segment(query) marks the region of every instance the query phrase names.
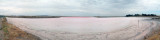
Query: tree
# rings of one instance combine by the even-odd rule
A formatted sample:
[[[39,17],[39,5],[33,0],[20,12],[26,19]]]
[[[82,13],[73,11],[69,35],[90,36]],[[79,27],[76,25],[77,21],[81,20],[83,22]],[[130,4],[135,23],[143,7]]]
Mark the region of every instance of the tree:
[[[134,16],[130,14],[129,14],[125,16],[127,17]]]
[[[157,16],[155,14],[151,14],[151,16]]]
[[[136,14],[133,16],[140,16],[140,14]]]
[[[147,16],[147,14],[142,14],[142,16]]]

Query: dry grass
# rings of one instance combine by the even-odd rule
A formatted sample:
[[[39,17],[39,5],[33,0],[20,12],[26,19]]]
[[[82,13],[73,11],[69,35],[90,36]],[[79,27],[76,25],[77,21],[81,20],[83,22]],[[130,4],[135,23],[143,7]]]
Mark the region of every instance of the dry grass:
[[[39,40],[41,39],[31,34],[25,32],[13,25],[8,23],[4,20],[2,23],[3,23],[3,27],[2,30],[4,31],[5,39],[6,40]]]
[[[158,33],[153,35],[146,39],[147,40],[160,40],[160,32]]]

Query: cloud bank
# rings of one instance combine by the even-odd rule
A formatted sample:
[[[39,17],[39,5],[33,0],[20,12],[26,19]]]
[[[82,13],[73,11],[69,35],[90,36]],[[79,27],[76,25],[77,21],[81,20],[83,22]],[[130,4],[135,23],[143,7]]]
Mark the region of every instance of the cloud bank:
[[[160,13],[159,9],[160,11],[160,5],[159,0],[0,0],[0,14],[5,15],[44,15],[61,16],[124,16],[126,14],[145,13],[151,13],[158,14]]]

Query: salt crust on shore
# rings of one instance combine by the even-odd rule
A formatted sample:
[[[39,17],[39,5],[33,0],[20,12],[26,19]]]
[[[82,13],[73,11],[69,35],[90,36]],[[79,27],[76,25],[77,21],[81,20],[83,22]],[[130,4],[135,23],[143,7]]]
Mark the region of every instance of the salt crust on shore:
[[[156,25],[157,23],[153,21],[146,21],[143,19],[150,19],[148,18],[137,18],[133,17],[129,18],[124,17],[120,17],[118,18],[7,18],[8,23],[10,23],[17,26],[18,27],[23,30],[27,32],[37,36],[44,40],[142,40],[144,37],[145,36],[150,32],[152,28],[156,27]]]

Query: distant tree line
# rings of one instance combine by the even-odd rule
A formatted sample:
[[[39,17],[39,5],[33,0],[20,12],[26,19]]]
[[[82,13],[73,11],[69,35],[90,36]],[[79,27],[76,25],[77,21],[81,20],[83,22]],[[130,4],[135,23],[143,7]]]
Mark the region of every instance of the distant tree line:
[[[0,15],[0,19],[2,17],[6,17],[4,15]]]
[[[130,14],[126,15],[126,17],[135,16],[158,16],[155,14]]]

